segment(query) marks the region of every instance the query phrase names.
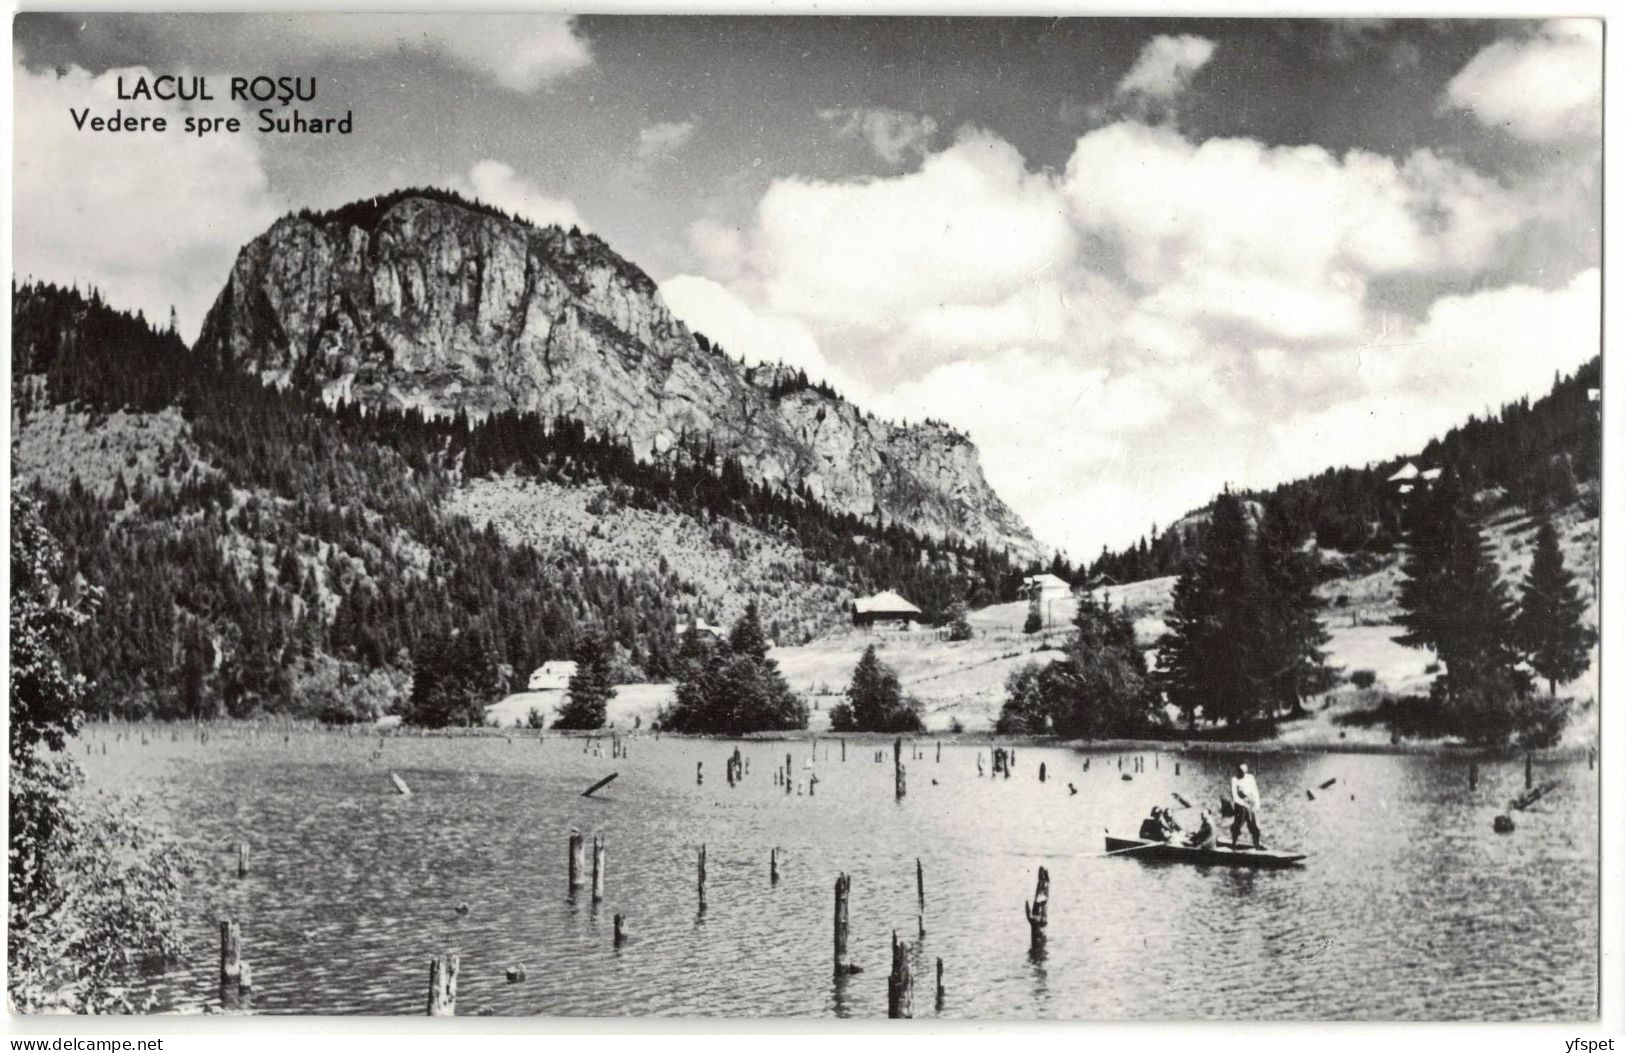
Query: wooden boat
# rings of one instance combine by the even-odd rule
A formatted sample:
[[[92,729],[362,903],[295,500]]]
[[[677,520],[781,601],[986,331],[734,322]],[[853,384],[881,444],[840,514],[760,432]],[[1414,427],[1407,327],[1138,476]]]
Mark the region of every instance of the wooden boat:
[[[1160,862],[1170,862],[1265,869],[1282,869],[1300,867],[1308,856],[1254,848],[1222,840],[1211,848],[1193,847],[1174,842],[1164,842],[1112,836],[1108,834],[1105,839],[1107,854]]]

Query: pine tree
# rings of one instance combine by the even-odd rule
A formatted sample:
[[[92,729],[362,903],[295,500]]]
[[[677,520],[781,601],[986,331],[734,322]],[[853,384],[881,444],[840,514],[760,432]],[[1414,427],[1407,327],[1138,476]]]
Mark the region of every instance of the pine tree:
[[[1444,668],[1440,689],[1447,708],[1457,693],[1482,681],[1500,682],[1500,675],[1516,665],[1511,602],[1483,535],[1462,501],[1460,484],[1451,472],[1424,494],[1415,511],[1399,596],[1401,612],[1396,621],[1407,631],[1395,639],[1406,646],[1431,648]]]
[[[1237,723],[1268,712],[1267,637],[1263,616],[1264,592],[1259,578],[1245,507],[1227,488],[1215,501],[1200,555],[1188,563],[1174,587],[1172,608],[1167,619],[1168,631],[1158,644],[1159,675],[1171,700],[1192,720],[1199,707],[1207,720]]]
[[[601,637],[590,635],[581,640],[574,653],[577,668],[567,684],[567,699],[554,723],[554,728],[584,730],[603,728],[606,718],[608,701],[615,695],[610,668],[610,648]]]
[[[760,661],[766,658],[768,650],[767,639],[762,627],[756,601],[752,599],[748,603],[745,611],[732,628],[729,639],[729,648],[737,655],[745,655]]]
[[[1266,674],[1274,703],[1301,713],[1304,695],[1329,687],[1325,647],[1330,637],[1318,614],[1324,603],[1315,592],[1318,559],[1302,547],[1305,531],[1293,521],[1283,501],[1276,499],[1268,503],[1260,526],[1257,547],[1260,580],[1266,599],[1261,606],[1264,622]]]
[[[948,640],[953,641],[963,641],[972,639],[974,633],[968,621],[968,611],[967,606],[963,600],[955,599],[949,609]]]
[[[853,730],[895,732],[921,730],[922,724],[917,705],[904,697],[898,677],[894,670],[879,659],[874,646],[869,645],[854,669],[852,679],[846,693],[850,702],[851,723]]]
[[[1525,580],[1516,620],[1519,641],[1536,673],[1548,682],[1550,694],[1555,696],[1557,683],[1571,681],[1585,672],[1590,663],[1590,651],[1596,635],[1583,621],[1588,606],[1579,593],[1572,575],[1565,567],[1556,532],[1550,521],[1546,519],[1538,529],[1531,568]]]

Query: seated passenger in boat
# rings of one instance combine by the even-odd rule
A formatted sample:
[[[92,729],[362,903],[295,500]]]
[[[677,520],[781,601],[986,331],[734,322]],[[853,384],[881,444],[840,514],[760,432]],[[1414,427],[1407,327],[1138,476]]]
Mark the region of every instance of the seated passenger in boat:
[[[1154,806],[1149,816],[1143,821],[1139,831],[1140,840],[1159,841],[1167,841],[1169,837],[1168,828],[1164,825],[1166,812],[1159,806]]]
[[[1181,825],[1174,819],[1171,808],[1163,808],[1161,811],[1160,820],[1163,832],[1163,840],[1172,841],[1175,835],[1182,830]]]
[[[1205,848],[1212,849],[1216,843],[1216,830],[1206,809],[1202,809],[1198,828],[1187,838],[1186,843],[1189,847]]]

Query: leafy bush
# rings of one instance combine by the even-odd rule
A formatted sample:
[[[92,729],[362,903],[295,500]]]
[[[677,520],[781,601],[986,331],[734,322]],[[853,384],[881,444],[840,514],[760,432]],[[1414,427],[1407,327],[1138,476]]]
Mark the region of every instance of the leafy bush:
[[[1367,690],[1373,687],[1376,681],[1376,674],[1374,670],[1368,669],[1358,669],[1351,674],[1350,679],[1354,686],[1362,690]]]

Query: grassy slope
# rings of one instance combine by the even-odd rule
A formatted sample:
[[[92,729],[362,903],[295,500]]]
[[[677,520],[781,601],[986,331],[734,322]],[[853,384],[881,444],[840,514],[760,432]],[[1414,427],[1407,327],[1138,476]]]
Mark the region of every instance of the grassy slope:
[[[923,701],[928,730],[946,730],[956,717],[970,731],[990,729],[1002,705],[1004,678],[1029,661],[1052,661],[1059,653],[1051,648],[1065,638],[1076,602],[1063,599],[1049,612],[1050,626],[1032,637],[1020,632],[1027,613],[1026,603],[999,604],[972,613],[970,620],[977,636],[968,642],[946,642],[935,629],[904,633],[865,633],[843,628],[800,646],[777,647],[772,654],[791,684],[814,704],[812,730],[827,729],[829,707],[839,699],[864,648],[871,643],[900,676],[906,690]],[[1283,727],[1282,740],[1300,743],[1388,743],[1388,733],[1382,728],[1343,727],[1332,722],[1338,714],[1369,707],[1384,694],[1396,696],[1426,693],[1432,654],[1394,643],[1397,588],[1401,575],[1396,558],[1370,573],[1326,582],[1320,591],[1328,603],[1325,618],[1331,638],[1328,648],[1331,663],[1345,673],[1368,668],[1378,675],[1375,692],[1359,692],[1346,686],[1329,694],[1310,719]],[[1558,518],[1565,560],[1590,604],[1592,625],[1597,617],[1598,520],[1584,518],[1576,505]],[[1515,595],[1529,563],[1536,520],[1514,508],[1489,518],[1486,534],[1495,546],[1503,577]],[[1166,577],[1100,590],[1114,606],[1127,606],[1135,617],[1139,642],[1149,645],[1163,632],[1174,579]],[[639,715],[647,725],[670,695],[669,685],[631,685],[611,707],[610,719],[625,728]],[[1570,741],[1589,742],[1596,734],[1596,708],[1593,704],[1578,714],[1569,734]],[[1597,658],[1589,672],[1565,691],[1584,703],[1597,698]],[[538,697],[520,694],[500,704],[505,724],[524,714]]]
[[[852,598],[847,590],[818,582],[818,568],[806,563],[796,545],[756,529],[730,522],[725,529],[704,524],[688,514],[650,511],[613,505],[602,486],[571,487],[510,477],[471,479],[458,490],[449,507],[481,527],[493,522],[506,540],[530,543],[544,552],[561,539],[583,546],[594,559],[630,568],[652,568],[663,560],[694,592],[688,607],[712,623],[732,624],[753,596],[786,638],[808,638],[831,628]]]

